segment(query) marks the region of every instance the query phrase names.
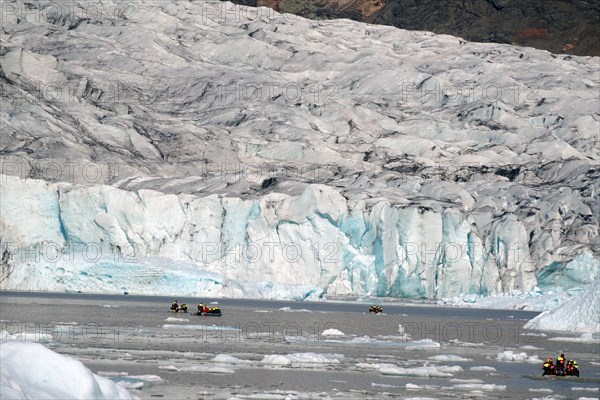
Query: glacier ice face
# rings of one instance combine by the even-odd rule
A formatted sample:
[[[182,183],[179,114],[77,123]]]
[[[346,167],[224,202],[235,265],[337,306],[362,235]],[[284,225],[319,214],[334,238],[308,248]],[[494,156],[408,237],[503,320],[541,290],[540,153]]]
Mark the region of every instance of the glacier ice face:
[[[346,21],[313,21],[273,12],[266,15],[225,2],[150,1],[141,3],[129,15],[113,13],[119,2],[103,1],[100,16],[85,19],[85,3],[49,10],[41,4],[10,0],[2,26],[3,107],[0,114],[3,130],[1,169],[1,212],[2,288],[49,290],[91,290],[117,292],[170,293],[179,285],[187,292],[305,298],[325,293],[441,298],[465,294],[517,293],[532,290],[536,285],[571,287],[589,283],[599,270],[600,167],[597,58],[554,55],[538,50],[504,45],[467,43],[457,38]]]
[[[184,194],[165,194],[150,190],[128,191],[109,186],[86,186],[25,180],[11,176],[1,176],[0,191],[22,195],[3,198],[3,245],[12,256],[12,273],[2,282],[3,288],[38,290],[76,290],[119,293],[218,295],[307,298],[327,294],[364,294],[384,296],[442,298],[467,293],[512,293],[532,290],[538,281],[535,266],[529,259],[525,226],[514,216],[506,216],[489,225],[484,235],[468,222],[469,215],[460,210],[446,209],[440,212],[416,207],[397,207],[384,200],[369,206],[364,202],[349,208],[346,200],[333,188],[323,185],[309,185],[299,196],[271,193],[259,200],[245,200],[212,195],[205,198]],[[588,253],[582,253],[560,271],[550,274],[556,284],[577,278],[581,283],[598,271],[597,261]],[[23,209],[29,215],[44,217],[37,227],[21,226]]]
[[[538,285],[541,287],[554,287],[569,288],[581,286],[587,284],[591,284],[596,278],[600,269],[600,259],[593,256],[589,251],[581,253],[568,263],[554,263],[540,270],[537,275]]]

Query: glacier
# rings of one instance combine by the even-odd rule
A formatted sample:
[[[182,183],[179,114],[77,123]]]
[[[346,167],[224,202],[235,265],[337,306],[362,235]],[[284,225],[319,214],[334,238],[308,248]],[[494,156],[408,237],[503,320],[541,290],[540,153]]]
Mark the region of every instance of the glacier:
[[[81,3],[63,7],[9,0],[2,21],[2,127],[0,190],[0,249],[2,253],[1,289],[78,291],[312,299],[340,294],[441,299],[464,295],[517,294],[550,287],[572,288],[591,284],[600,271],[600,113],[598,57],[575,57],[509,45],[470,43],[456,37],[364,24],[346,20],[312,21],[262,8],[252,9],[225,2],[145,1],[118,13],[120,2],[102,1],[94,14]]]

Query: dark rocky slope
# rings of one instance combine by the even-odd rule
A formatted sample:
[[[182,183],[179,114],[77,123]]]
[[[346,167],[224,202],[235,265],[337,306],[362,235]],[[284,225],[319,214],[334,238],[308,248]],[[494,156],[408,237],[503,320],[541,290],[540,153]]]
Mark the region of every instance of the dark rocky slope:
[[[391,0],[387,1],[373,0],[233,0],[234,3],[253,6],[266,6],[281,12],[286,12],[317,19],[346,18],[365,22],[395,26],[403,29],[432,31],[436,33],[448,34],[461,37],[470,41],[504,43],[528,46],[547,50],[553,53],[565,53],[579,55],[600,55],[600,44],[596,38],[600,37],[600,2],[581,0],[524,0],[520,1],[498,0],[450,0],[442,2],[438,0]]]

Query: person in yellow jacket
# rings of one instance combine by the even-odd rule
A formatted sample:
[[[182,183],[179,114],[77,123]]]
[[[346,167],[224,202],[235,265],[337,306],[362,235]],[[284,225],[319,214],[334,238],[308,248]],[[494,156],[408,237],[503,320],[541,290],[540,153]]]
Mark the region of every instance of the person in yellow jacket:
[[[573,360],[572,363],[572,371],[571,375],[573,375],[579,377],[579,369],[577,361]]]
[[[551,358],[548,358],[546,361],[542,366],[542,367],[544,371],[542,376],[549,375],[556,375],[556,372],[555,367]]]
[[[557,357],[555,369],[556,369],[556,374],[560,376],[564,376],[565,372],[565,358],[564,354],[562,354],[558,357]]]
[[[568,376],[579,376],[579,371],[577,362],[574,360],[570,360],[567,362],[565,374]]]

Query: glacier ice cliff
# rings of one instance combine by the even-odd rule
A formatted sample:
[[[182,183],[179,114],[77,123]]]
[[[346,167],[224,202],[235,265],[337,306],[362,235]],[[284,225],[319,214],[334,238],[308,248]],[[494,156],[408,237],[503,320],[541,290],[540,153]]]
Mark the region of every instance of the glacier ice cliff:
[[[226,2],[144,1],[125,11],[119,2],[101,1],[93,11],[84,4],[53,2],[53,6],[6,0],[0,58],[2,90],[0,204],[1,288],[146,293],[207,293],[245,296],[312,298],[328,293],[401,297],[442,298],[465,294],[519,293],[546,286],[574,287],[592,283],[600,268],[600,188],[599,103],[600,71],[597,57],[574,57],[507,45],[470,43],[455,37],[363,24],[345,20],[312,21],[262,8],[250,9]]]
[[[539,269],[531,256],[526,225],[514,215],[493,218],[491,212],[483,226],[469,214],[452,208],[428,209],[422,207],[394,205],[384,198],[351,203],[333,188],[318,184],[308,185],[299,196],[273,192],[255,200],[213,195],[205,197],[188,194],[166,194],[146,189],[130,191],[106,185],[88,187],[66,183],[52,183],[1,175],[3,250],[11,254],[12,272],[3,282],[4,288],[69,290],[124,291],[147,293],[231,294],[273,296],[274,289],[265,290],[265,281],[280,288],[282,298],[292,286],[295,299],[326,293],[431,298],[450,297],[465,293],[508,293],[529,291],[549,278],[551,286],[582,285],[594,280],[600,265],[588,250],[563,265],[557,262]]]

